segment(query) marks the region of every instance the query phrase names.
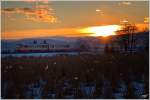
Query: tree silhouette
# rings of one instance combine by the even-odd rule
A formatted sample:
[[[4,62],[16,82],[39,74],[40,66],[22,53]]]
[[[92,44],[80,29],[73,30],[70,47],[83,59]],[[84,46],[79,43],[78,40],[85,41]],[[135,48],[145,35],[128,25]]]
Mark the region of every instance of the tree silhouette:
[[[120,31],[123,32],[124,35],[119,37],[121,37],[121,39],[120,43],[124,45],[124,50],[126,51],[130,50],[131,54],[132,53],[134,45],[134,34],[137,30],[137,27],[133,24],[132,24],[127,23],[123,24],[122,30],[118,31],[119,33]]]
[[[134,90],[132,85],[130,81],[128,84],[128,85],[127,89],[128,87],[127,93],[125,97],[125,98],[130,99],[135,99],[136,98],[134,94]]]
[[[106,44],[104,50],[105,53],[109,53],[109,48],[108,44]]]

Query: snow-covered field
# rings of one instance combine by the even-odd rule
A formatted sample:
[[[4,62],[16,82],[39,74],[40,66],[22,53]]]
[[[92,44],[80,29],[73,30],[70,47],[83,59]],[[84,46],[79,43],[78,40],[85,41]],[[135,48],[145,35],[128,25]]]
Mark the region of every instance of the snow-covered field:
[[[126,55],[122,54],[112,55],[113,54],[105,55],[88,55],[66,56],[44,57],[10,57],[2,58],[2,66],[1,70],[2,74],[2,98],[24,98],[45,99],[43,98],[52,99],[76,99],[74,98],[81,99],[110,99],[108,98],[122,99],[131,98],[129,99],[138,98],[148,98],[148,83],[149,85],[148,76],[148,68],[149,62],[147,52],[146,54]],[[79,53],[74,53],[70,55],[75,55]]]
[[[10,56],[17,57],[41,57],[39,56],[44,57],[50,57],[60,55],[76,55],[79,53],[77,52],[53,52],[49,53],[21,53],[7,54],[1,54],[1,57],[6,57]]]

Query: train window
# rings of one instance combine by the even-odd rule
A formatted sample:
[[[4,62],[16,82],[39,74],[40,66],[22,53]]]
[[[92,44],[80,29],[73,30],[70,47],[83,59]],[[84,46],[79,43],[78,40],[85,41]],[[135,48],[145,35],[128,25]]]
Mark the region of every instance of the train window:
[[[71,45],[66,45],[65,47],[69,48],[70,46]]]
[[[52,45],[52,48],[54,48],[54,45]]]
[[[25,45],[23,46],[26,48],[29,46]]]

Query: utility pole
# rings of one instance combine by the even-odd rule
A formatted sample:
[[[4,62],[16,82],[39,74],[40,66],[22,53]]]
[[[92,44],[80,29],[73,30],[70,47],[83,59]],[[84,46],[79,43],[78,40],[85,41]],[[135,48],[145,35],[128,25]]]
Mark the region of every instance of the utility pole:
[[[130,28],[130,52],[133,53],[133,48],[134,42],[133,44],[134,40],[134,33],[136,30],[136,26],[135,25],[131,25]]]
[[[124,23],[122,23],[123,29],[122,28],[123,34],[124,32],[127,36],[127,40],[125,41],[126,47],[127,52],[128,51],[130,42],[129,35],[130,37],[129,32],[129,25],[130,25],[127,20],[123,20],[122,22]]]

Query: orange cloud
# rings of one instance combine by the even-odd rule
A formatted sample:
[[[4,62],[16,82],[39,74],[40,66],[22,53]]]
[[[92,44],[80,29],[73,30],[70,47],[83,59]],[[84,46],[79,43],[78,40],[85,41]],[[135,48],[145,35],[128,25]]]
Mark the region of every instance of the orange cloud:
[[[44,22],[55,23],[60,22],[57,17],[56,17],[53,9],[48,6],[50,5],[46,4],[39,4],[35,6],[34,6],[31,8],[26,8],[28,7],[24,8],[5,8],[0,11],[4,14],[5,14],[10,17],[12,13],[13,14],[23,14],[25,17],[25,19],[34,21],[39,22]],[[46,2],[45,0],[43,0],[45,1],[41,0],[42,2]]]
[[[144,19],[144,23],[149,23],[149,17],[145,17]]]

